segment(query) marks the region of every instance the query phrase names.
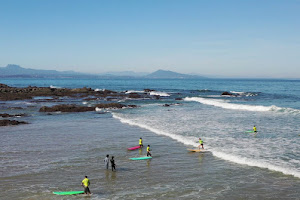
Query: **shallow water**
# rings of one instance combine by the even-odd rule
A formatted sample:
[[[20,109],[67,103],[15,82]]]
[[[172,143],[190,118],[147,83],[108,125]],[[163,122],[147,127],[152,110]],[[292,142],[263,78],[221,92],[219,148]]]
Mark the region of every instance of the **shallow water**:
[[[156,94],[162,95],[160,100],[126,100],[125,103],[141,105],[136,109],[110,110],[111,113],[101,114],[97,112],[56,114],[50,115],[36,112],[40,106],[56,104],[47,102],[21,101],[1,102],[0,108],[1,112],[17,113],[24,112],[30,116],[18,119],[31,122],[27,125],[0,127],[1,142],[0,155],[0,182],[1,199],[82,199],[82,195],[64,197],[53,195],[52,191],[82,190],[80,184],[85,175],[89,176],[91,183],[92,199],[201,199],[205,198],[210,199],[299,199],[300,193],[300,143],[299,139],[300,119],[300,93],[299,89],[300,81],[257,81],[223,80],[205,80],[199,81],[185,80],[136,80],[132,81],[112,80],[107,82],[95,80],[59,80],[3,80],[4,83],[12,82],[16,85],[21,86],[40,84],[39,86],[84,87],[139,91],[145,88],[157,89]],[[145,145],[151,144],[153,160],[132,161],[128,158],[146,155],[145,146],[142,151],[127,151],[128,147],[137,146],[139,137],[143,137]],[[105,170],[103,160],[106,154],[114,155],[118,171]],[[198,147],[198,137],[202,138],[207,151],[203,153],[188,153],[187,148]],[[223,90],[241,93],[236,97],[219,96]],[[245,133],[246,130],[251,130],[254,123],[258,129],[258,134]],[[9,110],[9,106],[22,106],[24,110]],[[70,99],[65,102],[84,104],[80,100]],[[176,102],[177,96],[184,99]],[[166,103],[172,106],[163,107]]]
[[[111,117],[110,114],[100,115],[94,114],[87,118],[74,120],[66,119],[42,121],[26,126],[13,127],[13,130],[1,132],[4,143],[1,159],[1,166],[5,166],[4,171],[1,175],[2,199],[57,199],[77,199],[81,196],[63,197],[50,194],[54,191],[81,190],[80,182],[84,175],[88,175],[91,181],[92,199],[136,199],[140,198],[153,199],[200,199],[203,195],[211,199],[255,199],[259,198],[270,199],[296,199],[299,195],[299,179],[269,170],[231,163],[213,156],[211,152],[199,153],[190,153],[186,151],[187,146],[166,137],[156,135],[149,131],[133,126],[128,126]],[[143,137],[144,145],[151,144],[153,159],[149,161],[130,161],[129,158],[146,154],[145,147],[140,151],[126,151],[127,147],[134,146],[138,141],[139,137]],[[117,166],[117,172],[105,170],[103,160],[106,154],[114,155]],[[13,140],[10,135],[14,134]]]

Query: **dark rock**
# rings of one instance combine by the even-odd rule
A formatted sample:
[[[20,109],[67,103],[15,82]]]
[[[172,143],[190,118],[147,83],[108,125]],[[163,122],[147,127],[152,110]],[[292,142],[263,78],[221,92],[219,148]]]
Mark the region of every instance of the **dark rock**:
[[[44,106],[40,108],[39,112],[80,112],[95,111],[95,107],[88,107],[80,106],[73,104],[68,104],[64,105],[57,105],[50,107]]]
[[[137,108],[139,106],[135,105],[127,105],[127,107],[132,108]]]
[[[145,92],[149,92],[154,91],[156,90],[148,89],[144,89]]]
[[[136,93],[131,93],[127,96],[130,98],[142,98],[142,96],[140,94]]]
[[[1,84],[0,82],[0,88],[12,88],[8,86],[9,85]]]
[[[159,98],[160,100],[160,96],[158,95],[154,95],[154,98],[158,100]]]
[[[4,118],[13,117],[22,117],[27,115],[23,113],[24,114],[15,114],[13,115],[5,113],[1,114],[0,112],[0,117]]]
[[[184,99],[180,98],[175,98],[175,100],[179,100],[180,101]]]
[[[9,120],[0,120],[0,126],[4,126],[15,125],[24,124],[28,124],[28,123],[23,121]]]
[[[123,96],[125,94],[118,93],[114,91],[109,90],[99,91],[94,91],[93,89],[85,87],[83,88],[67,89],[69,88],[61,88],[39,87],[34,87],[30,86],[25,88],[20,88],[10,87],[4,84],[0,84],[0,100],[15,100],[32,99],[32,98],[37,96],[41,96],[45,97],[50,96],[54,98],[66,96],[73,97],[78,97],[76,98],[92,96],[99,97],[105,97],[109,95]]]
[[[95,105],[95,107],[102,108],[123,108],[127,106],[122,104],[116,103],[103,103]]]
[[[226,92],[224,92],[220,95],[234,95],[230,93],[225,91]]]
[[[88,101],[91,101],[98,100],[98,98],[86,98],[82,100]]]

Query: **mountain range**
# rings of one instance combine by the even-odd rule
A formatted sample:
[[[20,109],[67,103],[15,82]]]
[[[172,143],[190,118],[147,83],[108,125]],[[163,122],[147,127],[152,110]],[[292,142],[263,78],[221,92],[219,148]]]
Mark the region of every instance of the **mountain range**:
[[[171,71],[162,70],[158,70],[154,72],[149,74],[145,73],[137,73],[132,71],[114,72],[110,72],[99,74],[92,74],[82,73],[71,71],[42,70],[26,68],[23,68],[18,65],[9,64],[5,67],[0,67],[0,77],[13,78],[19,77],[22,78],[94,78],[111,79],[134,78],[157,79],[194,79],[205,78],[205,77],[194,75],[183,74]]]

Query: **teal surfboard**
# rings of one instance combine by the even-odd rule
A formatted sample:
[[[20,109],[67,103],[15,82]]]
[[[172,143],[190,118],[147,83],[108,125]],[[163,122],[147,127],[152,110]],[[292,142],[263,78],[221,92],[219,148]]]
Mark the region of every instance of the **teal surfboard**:
[[[151,159],[153,157],[139,157],[135,158],[129,158],[132,160],[140,160]]]
[[[83,191],[66,191],[62,192],[53,192],[53,194],[60,195],[71,195],[82,194],[85,192]]]

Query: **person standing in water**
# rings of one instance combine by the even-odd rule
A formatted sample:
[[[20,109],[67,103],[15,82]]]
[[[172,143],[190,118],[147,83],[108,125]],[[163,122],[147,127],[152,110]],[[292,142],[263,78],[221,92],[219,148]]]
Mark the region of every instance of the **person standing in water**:
[[[111,163],[112,171],[114,171],[115,170],[116,172],[115,163],[114,157],[113,155],[110,161]]]
[[[140,149],[141,148],[143,147],[143,142],[141,137],[139,140]]]
[[[104,158],[104,162],[107,170],[109,167],[109,155],[106,155],[105,160]]]
[[[147,147],[147,157],[150,156],[151,157],[152,156],[150,152],[151,151],[150,146],[149,144]]]
[[[85,176],[85,180],[84,178],[81,184],[84,188],[84,192],[85,194],[89,194],[90,196],[91,193],[89,189],[90,182],[87,176]]]
[[[199,150],[201,146],[202,148],[203,149],[204,149],[203,142],[203,141],[200,137],[199,140]]]
[[[254,124],[253,130],[256,134],[257,131],[256,126]]]

